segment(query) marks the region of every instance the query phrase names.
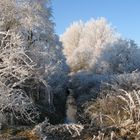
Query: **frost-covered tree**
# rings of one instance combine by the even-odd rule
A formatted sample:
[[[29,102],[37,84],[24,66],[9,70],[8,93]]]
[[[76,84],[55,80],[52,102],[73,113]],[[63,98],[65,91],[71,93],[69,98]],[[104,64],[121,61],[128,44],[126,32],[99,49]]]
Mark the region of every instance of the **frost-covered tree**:
[[[81,21],[77,22],[75,22],[71,25],[70,25],[69,29],[68,27],[66,31],[62,36],[61,39],[65,48],[64,49],[64,53],[66,56],[67,57],[71,55],[69,54],[72,54],[75,49],[78,48],[79,44],[79,42],[81,38],[82,31],[84,27],[84,23]]]
[[[128,40],[120,39],[119,40],[111,44],[106,46],[102,51],[99,57],[98,56],[98,60],[93,69],[93,71],[96,73],[105,74],[109,73],[107,74],[127,73],[130,73],[136,70],[140,70],[140,64],[139,60],[140,56],[140,49],[139,49],[137,44],[132,40]]]
[[[44,105],[52,103],[52,99],[51,88],[48,84],[44,78],[47,74],[47,70],[51,72],[49,74],[53,73],[56,69],[56,63],[58,62],[53,63],[54,59],[58,61],[55,53],[56,53],[55,37],[53,29],[54,24],[51,18],[51,9],[49,4],[42,0],[5,0],[0,2],[0,92],[0,113],[11,112],[18,119],[23,119],[27,121],[33,122],[36,117],[38,113],[36,106],[41,98],[43,101]]]
[[[71,68],[72,71],[84,70],[88,70],[93,67],[96,62],[97,57],[99,56],[103,48],[108,44],[112,43],[117,40],[118,36],[114,29],[104,18],[101,18],[96,20],[92,19],[84,24],[82,21],[73,23],[66,31],[62,36],[61,39],[63,43],[64,47],[64,53],[67,59],[67,62]]]

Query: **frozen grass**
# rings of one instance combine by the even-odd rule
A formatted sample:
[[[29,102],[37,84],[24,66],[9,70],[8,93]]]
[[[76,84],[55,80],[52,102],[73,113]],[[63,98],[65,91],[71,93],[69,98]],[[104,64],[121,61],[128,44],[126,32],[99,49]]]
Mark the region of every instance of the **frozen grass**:
[[[126,92],[128,91],[122,90],[121,89],[117,91],[116,94],[110,94],[110,93],[105,96],[99,98],[95,101],[92,101],[86,104],[87,108],[86,106],[85,112],[88,116],[90,118],[91,122],[92,125],[100,127],[101,129],[110,127],[114,127],[119,129],[119,132],[116,133],[112,131],[109,135],[111,136],[114,135],[113,137],[121,137],[132,138],[136,138],[140,137],[140,122],[139,124],[140,118],[140,90],[136,91],[135,90]]]

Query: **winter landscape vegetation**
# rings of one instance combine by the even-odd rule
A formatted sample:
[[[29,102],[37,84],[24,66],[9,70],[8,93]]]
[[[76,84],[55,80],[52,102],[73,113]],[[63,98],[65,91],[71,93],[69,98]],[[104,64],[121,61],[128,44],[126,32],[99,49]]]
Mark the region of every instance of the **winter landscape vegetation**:
[[[64,33],[60,36],[55,33],[55,21],[53,17],[53,11],[50,1],[38,0],[1,0],[0,3],[0,140],[140,140],[140,48],[134,40],[122,38],[116,30],[104,16],[96,19],[92,18],[87,21],[80,20],[71,23]]]

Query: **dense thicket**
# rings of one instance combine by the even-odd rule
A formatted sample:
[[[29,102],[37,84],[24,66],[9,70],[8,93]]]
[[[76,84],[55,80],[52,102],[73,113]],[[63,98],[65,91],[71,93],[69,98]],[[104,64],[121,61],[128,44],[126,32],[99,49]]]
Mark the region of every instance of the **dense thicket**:
[[[4,114],[10,114],[18,119],[24,119],[25,121],[34,122],[35,117],[39,116],[42,106],[53,105],[53,96],[50,84],[53,85],[52,83],[57,82],[55,85],[62,85],[63,81],[66,75],[64,73],[60,84],[59,80],[56,75],[63,75],[59,73],[60,72],[67,71],[67,68],[65,68],[65,60],[61,50],[63,49],[57,37],[54,33],[54,24],[52,20],[51,10],[49,2],[33,0],[5,0],[0,2],[0,64],[0,112]],[[54,78],[58,80],[56,80],[55,82]],[[49,80],[51,76],[51,80]]]

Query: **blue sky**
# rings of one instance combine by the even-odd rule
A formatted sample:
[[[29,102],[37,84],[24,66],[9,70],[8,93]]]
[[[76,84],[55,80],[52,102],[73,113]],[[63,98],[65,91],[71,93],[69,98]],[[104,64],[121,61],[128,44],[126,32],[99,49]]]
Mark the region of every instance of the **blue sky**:
[[[69,25],[74,21],[76,21],[81,20],[86,21],[92,18],[105,17],[117,30],[123,37],[128,38],[134,39],[139,45],[140,43],[140,0],[52,0],[52,4],[54,20],[56,24],[56,28],[55,30],[58,35],[62,34]]]

